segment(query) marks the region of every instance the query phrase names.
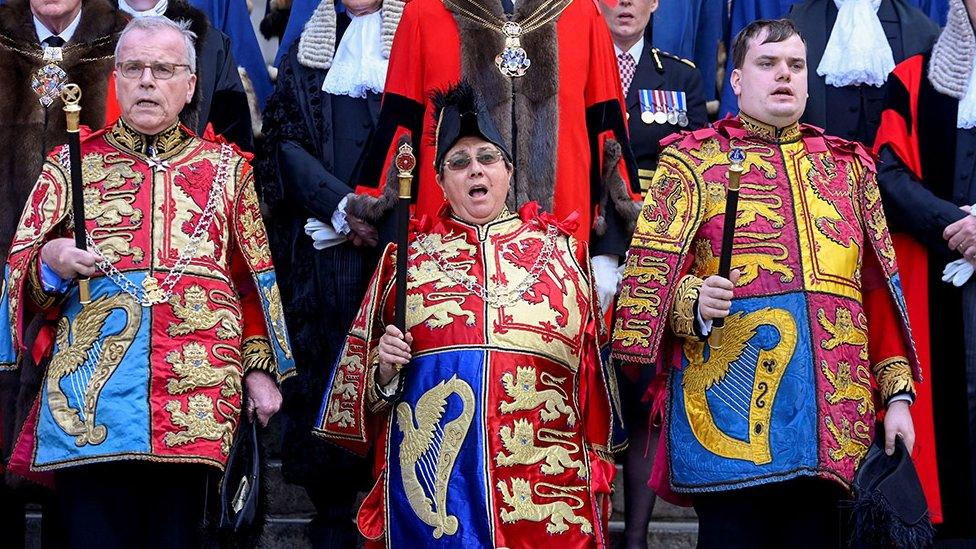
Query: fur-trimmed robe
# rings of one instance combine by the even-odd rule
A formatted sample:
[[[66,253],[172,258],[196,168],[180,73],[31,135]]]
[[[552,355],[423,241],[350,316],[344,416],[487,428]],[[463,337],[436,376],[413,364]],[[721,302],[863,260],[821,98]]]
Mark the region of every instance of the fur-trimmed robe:
[[[604,175],[615,175],[613,169],[604,174],[604,139],[612,137],[623,145],[624,156],[631,158],[625,127],[622,90],[610,35],[601,14],[591,0],[574,0],[556,20],[520,37],[531,64],[523,78],[504,77],[495,66],[495,58],[504,48],[504,36],[450,11],[440,0],[411,0],[405,7],[391,54],[380,126],[363,164],[359,184],[372,186],[379,180],[397,132],[411,132],[419,163],[415,215],[434,217],[444,200],[435,180],[433,135],[435,126],[429,96],[434,90],[444,90],[465,78],[478,90],[515,159],[515,171],[507,203],[512,210],[532,200],[561,219],[576,210],[583,216],[575,237],[589,241],[594,205],[608,202]],[[591,247],[592,253],[623,253],[630,235],[623,229],[610,231]],[[621,178],[614,177],[618,208],[625,218],[636,218],[637,211]],[[519,0],[512,20],[521,21],[549,0]],[[382,206],[351,203],[351,213],[373,217]],[[476,0],[504,21],[502,6],[498,0]],[[603,245],[621,241],[619,250]],[[636,169],[631,162],[632,182],[636,184]]]
[[[35,32],[28,0],[10,0],[0,8],[0,152],[0,260],[5,261],[15,228],[29,191],[36,181],[46,154],[55,146],[67,142],[65,117],[59,99],[45,109],[30,86],[34,72],[46,63],[41,58],[42,50]],[[105,0],[83,0],[79,25],[64,50],[64,60],[60,65],[68,74],[67,80],[81,86],[81,124],[100,129],[105,123],[108,81],[114,62],[113,55],[118,33],[123,29],[128,19]]]

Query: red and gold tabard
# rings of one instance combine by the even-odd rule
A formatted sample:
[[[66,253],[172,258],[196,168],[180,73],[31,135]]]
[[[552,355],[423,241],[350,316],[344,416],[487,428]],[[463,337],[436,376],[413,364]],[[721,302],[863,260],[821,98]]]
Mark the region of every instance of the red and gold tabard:
[[[778,130],[742,116],[719,121],[714,127],[670,137],[646,199],[626,263],[613,338],[614,356],[629,362],[651,364],[660,359],[670,374],[666,420],[671,487],[680,493],[725,490],[812,475],[834,479],[847,486],[874,438],[876,395],[884,402],[896,393],[914,394],[917,366],[893,251],[880,201],[873,161],[860,145],[823,135],[820,130],[801,124]],[[744,157],[731,267],[741,271],[721,347],[713,347],[696,335],[694,308],[703,279],[717,273],[724,221],[730,153],[737,148]]]
[[[0,337],[5,362],[11,362],[23,348],[24,324],[32,311],[44,312],[56,327],[51,357],[33,416],[29,419],[17,448],[34,472],[99,461],[129,459],[201,463],[224,466],[241,409],[242,374],[254,368],[262,369],[279,379],[289,375],[293,364],[275,278],[249,163],[232,145],[195,137],[179,124],[149,138],[120,123],[82,138],[82,159],[89,248],[102,257],[91,283],[91,303],[82,306],[76,286],[63,295],[44,293],[39,250],[51,238],[72,236],[71,191],[67,147],[58,148],[50,156],[26,206],[10,253],[2,310],[12,327]]]
[[[599,323],[586,247],[570,236],[571,225],[555,223],[532,202],[517,216],[507,212],[484,226],[471,225],[447,214],[446,208],[430,229],[421,226],[409,249],[406,306],[407,327],[413,338],[411,363],[402,370],[402,396],[394,405],[380,397],[374,383],[379,335],[392,318],[395,299],[395,250],[390,245],[373,279],[360,312],[351,329],[326,392],[316,432],[359,453],[374,445],[379,478],[359,513],[359,526],[366,538],[390,547],[538,547],[545,542],[573,548],[603,546],[606,540],[607,500],[614,471],[611,452],[611,390],[614,386],[599,358]]]

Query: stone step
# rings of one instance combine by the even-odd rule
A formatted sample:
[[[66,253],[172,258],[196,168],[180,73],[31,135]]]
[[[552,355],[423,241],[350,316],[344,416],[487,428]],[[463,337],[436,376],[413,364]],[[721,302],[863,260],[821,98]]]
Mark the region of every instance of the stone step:
[[[265,525],[265,529],[257,545],[257,549],[279,549],[286,548],[303,549],[311,546],[305,533],[305,529],[310,519],[300,518],[270,517]],[[648,530],[648,546],[657,549],[694,549],[697,539],[697,523],[684,521],[651,521]],[[610,526],[611,543],[614,548],[620,546],[624,525],[622,521],[611,521]],[[422,546],[421,540],[418,540],[418,547]]]

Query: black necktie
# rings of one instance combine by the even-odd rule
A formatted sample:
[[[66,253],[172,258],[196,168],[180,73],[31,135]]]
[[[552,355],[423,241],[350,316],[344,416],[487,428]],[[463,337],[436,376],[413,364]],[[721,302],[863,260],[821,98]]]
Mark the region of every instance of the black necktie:
[[[50,47],[57,48],[62,47],[66,41],[62,38],[56,35],[52,35],[41,42],[42,46],[46,47]]]

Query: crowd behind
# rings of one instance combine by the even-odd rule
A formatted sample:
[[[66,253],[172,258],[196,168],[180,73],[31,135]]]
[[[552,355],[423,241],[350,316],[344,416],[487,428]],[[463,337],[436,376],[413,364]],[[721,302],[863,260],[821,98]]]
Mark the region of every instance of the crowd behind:
[[[280,407],[284,480],[304,487],[317,512],[307,531],[314,547],[354,547],[369,519],[353,520],[361,493],[370,491],[374,462],[319,437],[326,431],[338,365],[354,360],[376,361],[364,397],[371,405],[370,414],[397,399],[403,390],[398,365],[434,347],[419,326],[410,336],[380,323],[379,357],[352,351],[358,327],[374,321],[361,313],[372,302],[381,312],[392,286],[384,245],[395,240],[392,191],[386,190],[390,151],[409,133],[422,164],[417,168],[416,227],[437,225],[445,199],[457,218],[482,228],[505,218],[509,211],[468,208],[457,174],[474,161],[483,166],[487,183],[478,191],[510,203],[537,202],[561,220],[580,209],[578,222],[558,226],[587,244],[592,267],[565,276],[591,277],[597,310],[579,326],[610,320],[622,283],[628,296],[626,256],[643,196],[661,185],[662,144],[739,114],[743,60],[734,58],[733,41],[754,20],[790,19],[805,43],[806,102],[799,121],[861,146],[862,163],[876,165],[918,351],[931,378],[899,389],[882,388],[884,405],[913,404],[915,456],[938,539],[976,544],[976,5],[969,0],[617,0],[600,2],[596,23],[579,14],[588,1],[444,0],[453,12],[474,11],[480,25],[458,19],[462,37],[438,32],[455,17],[427,6],[440,0],[268,0],[258,31],[250,22],[251,0],[0,0],[0,255],[12,273],[24,248],[21,232],[38,195],[47,156],[67,140],[59,92],[66,82],[79,83],[83,93],[81,125],[160,136],[125,117],[148,76],[161,87],[181,82],[180,65],[194,82],[174,92],[179,109],[171,112],[193,136],[222,136],[253,168],[238,168],[240,181],[252,181],[267,230],[268,262],[243,249],[259,294],[272,258],[280,298],[266,301],[253,312],[270,326],[259,334],[247,326],[250,313],[244,296],[239,313],[244,357],[249,336],[272,341],[266,353],[278,357],[278,367],[244,366],[246,396],[236,406],[264,425]],[[682,502],[681,494],[658,494],[665,435],[659,428],[666,368],[614,360],[615,400],[630,447],[615,454],[623,465],[626,527],[619,542],[628,547],[644,547],[656,496]],[[98,521],[98,510],[76,513],[95,488],[115,475],[113,469],[88,478],[54,476],[66,495],[54,495],[9,469],[0,490],[0,538],[24,539],[24,505],[39,501],[44,509],[44,546],[85,546],[72,533]],[[505,43],[501,30],[506,13],[564,3],[562,16],[588,24],[571,38],[553,33],[556,55],[540,55],[509,73],[490,51],[490,70],[464,72],[481,61],[471,44]],[[22,351],[14,363],[0,366],[0,463],[15,462],[21,432],[29,427],[47,355]],[[167,16],[196,39],[186,63],[121,64],[120,34],[133,18]],[[200,485],[199,496],[214,486],[214,479],[194,470],[138,485],[133,499],[161,492],[160,512]],[[59,269],[66,252],[44,246],[38,275],[44,289],[96,270],[105,256],[92,253],[71,258],[75,270]],[[691,336],[706,338],[712,321],[728,313],[725,285],[696,288]],[[460,92],[446,93],[462,74],[480,98],[467,107],[495,124],[465,122]],[[597,475],[601,458],[612,465],[618,437],[588,458],[589,475]],[[23,325],[24,340],[44,339],[39,313]],[[145,149],[132,148],[153,161],[168,157],[158,139]],[[288,335],[276,345],[275,305],[282,307]],[[587,103],[577,108],[555,98],[578,93]],[[123,450],[78,466],[125,460]],[[261,42],[279,43],[269,65],[260,47]],[[189,509],[163,524],[197,520]],[[919,83],[917,75],[928,70],[948,75]],[[577,383],[600,385],[581,366]],[[174,533],[173,547],[198,538]],[[590,51],[574,61],[576,39]],[[591,408],[580,423],[599,423]],[[604,191],[591,191],[594,179],[607,183]],[[918,287],[929,287],[912,310]],[[713,315],[704,299],[717,296]],[[451,106],[462,111],[451,127]],[[587,254],[571,247],[552,253]]]

